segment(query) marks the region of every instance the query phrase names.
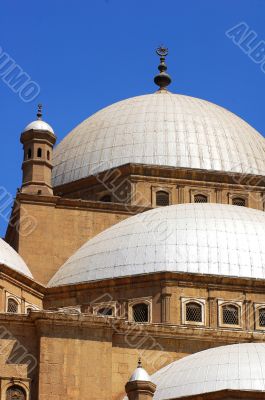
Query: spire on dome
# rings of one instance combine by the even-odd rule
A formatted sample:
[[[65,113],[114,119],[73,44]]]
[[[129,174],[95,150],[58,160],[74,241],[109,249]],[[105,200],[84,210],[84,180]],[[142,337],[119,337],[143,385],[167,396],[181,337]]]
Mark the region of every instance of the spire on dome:
[[[42,111],[42,104],[40,104],[42,103],[38,104],[38,108],[37,117],[38,120],[42,120],[42,114],[43,116]]]
[[[160,47],[156,49],[156,54],[160,56],[160,63],[157,69],[161,72],[159,74],[155,76],[154,80],[155,84],[159,86],[159,90],[163,90],[164,88],[166,91],[166,87],[171,83],[171,78],[167,73],[167,67],[165,63],[165,58],[168,54],[168,50],[169,49],[164,46],[160,46]]]
[[[138,360],[138,364],[137,368],[142,368],[142,366],[141,357],[140,356]]]

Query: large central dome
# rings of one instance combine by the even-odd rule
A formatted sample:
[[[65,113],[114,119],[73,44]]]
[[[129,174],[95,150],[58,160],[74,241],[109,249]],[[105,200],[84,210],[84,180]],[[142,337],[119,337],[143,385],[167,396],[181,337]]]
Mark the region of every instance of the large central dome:
[[[227,110],[212,103],[195,98],[174,94],[163,90],[152,94],[140,96],[121,101],[101,110],[84,121],[65,137],[55,150],[54,155],[53,184],[57,186],[78,180],[103,171],[129,163],[136,163],[165,166],[191,168],[229,172],[234,172],[265,175],[265,140],[259,133],[243,120]]]

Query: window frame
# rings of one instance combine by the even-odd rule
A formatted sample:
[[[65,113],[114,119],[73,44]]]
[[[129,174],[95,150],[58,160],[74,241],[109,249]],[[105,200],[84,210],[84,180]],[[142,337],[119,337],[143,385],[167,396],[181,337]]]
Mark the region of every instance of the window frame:
[[[97,313],[98,316],[108,317],[112,317],[113,315],[114,310],[113,307],[100,307],[102,308],[98,308]],[[110,310],[111,312],[111,314],[105,314],[102,312],[101,314],[100,311],[102,310]]]
[[[139,302],[141,303],[134,304],[132,307],[132,316],[133,322],[138,323],[148,323],[150,318],[149,311],[149,305],[145,304],[147,303]]]
[[[207,199],[207,203],[211,203],[214,202],[213,199],[212,192],[213,191],[202,188],[198,188],[194,189],[190,189],[190,203],[195,203],[195,198],[195,196],[200,195],[205,196]],[[206,204],[204,203],[196,203],[197,204]]]
[[[7,301],[7,313],[10,314],[19,314],[19,303],[17,302],[18,301],[12,298],[10,296]],[[9,312],[9,308],[11,304],[12,303],[16,308],[16,312],[10,311]]]
[[[205,326],[206,316],[206,299],[198,298],[190,298],[182,297],[181,300],[181,323],[184,325],[203,326]],[[190,303],[196,303],[201,306],[202,312],[202,321],[200,322],[192,321],[188,321],[186,318],[186,305]]]
[[[25,160],[31,160],[33,157],[33,152],[31,147],[29,147],[26,152],[26,155]]]
[[[170,205],[170,193],[169,195],[168,191],[164,190],[159,190],[157,191],[156,191],[155,195],[155,199],[156,207],[165,207]],[[161,194],[166,197],[167,197],[167,204],[163,205],[162,204],[158,204],[158,195],[162,195]]]
[[[207,195],[200,193],[198,193],[194,195],[193,198],[193,202],[197,204],[204,204],[210,202],[208,201],[209,197]],[[203,198],[207,201],[196,201],[196,198],[200,196],[202,198]]]
[[[117,316],[117,303],[114,301],[109,301],[111,302],[107,302],[97,303],[93,304],[92,309],[92,314],[99,317],[108,317],[108,318]],[[112,309],[112,315],[102,315],[98,314],[98,311],[102,309],[105,308]]]
[[[31,380],[28,378],[19,378],[11,377],[13,378],[4,377],[6,378],[1,378],[0,382],[1,384],[1,390],[0,395],[1,399],[6,399],[7,395],[7,391],[13,386],[19,386],[25,392],[26,396],[26,400],[29,400],[30,398],[30,388],[29,390]]]
[[[41,159],[43,155],[43,149],[40,147],[38,147],[37,150],[37,158]]]
[[[246,207],[246,200],[244,198],[240,197],[234,197],[232,200],[232,205],[244,207]],[[241,201],[243,203],[244,201],[244,205],[242,204],[243,205],[237,204],[235,204],[235,201]]]
[[[157,208],[164,207],[166,206],[157,206],[156,203],[156,196],[157,192],[163,191],[162,192],[168,193],[169,197],[169,202],[168,206],[172,205],[172,192],[173,188],[160,186],[152,186],[151,191],[151,203],[153,208]]]
[[[228,193],[228,204],[229,204],[233,205],[233,201],[236,199],[241,199],[245,201],[245,206],[242,207],[249,207],[249,200],[248,195],[245,194],[240,192],[241,193]],[[236,204],[235,206],[237,206]],[[240,207],[239,205],[238,207]]]
[[[11,385],[6,389],[6,399],[9,400],[8,395],[8,390],[9,392],[12,388],[16,389],[15,388],[22,391],[20,392],[23,392],[23,396],[25,400],[27,400],[27,393],[25,389],[19,384],[15,384],[15,383]],[[12,400],[12,399],[13,398],[9,399]]]
[[[264,331],[265,331],[265,326],[260,326],[259,319],[259,312],[262,308],[263,309],[265,310],[265,303],[255,303],[254,306],[254,316],[255,322],[254,320],[255,326],[255,330]]]
[[[36,311],[40,309],[36,306],[30,303],[25,302],[25,314],[28,315],[28,314],[27,310],[29,309],[33,311]]]
[[[128,320],[136,324],[145,324],[152,323],[152,297],[144,297],[142,298],[130,299],[128,303]],[[144,304],[148,306],[148,321],[144,322],[138,322],[134,321],[133,314],[133,307],[139,304]]]
[[[21,314],[21,303],[22,303],[20,298],[19,298],[14,295],[10,294],[7,291],[6,295],[5,308],[5,312],[10,315],[11,314]],[[18,310],[17,313],[14,313],[8,312],[8,304],[9,300],[12,300],[16,302],[18,306]]]
[[[218,300],[218,323],[219,327],[227,329],[242,329],[243,318],[242,317],[243,310],[243,306],[242,302],[231,301],[227,300]],[[225,307],[226,306],[232,306],[237,308],[238,310],[238,324],[227,324],[223,323],[223,307]]]

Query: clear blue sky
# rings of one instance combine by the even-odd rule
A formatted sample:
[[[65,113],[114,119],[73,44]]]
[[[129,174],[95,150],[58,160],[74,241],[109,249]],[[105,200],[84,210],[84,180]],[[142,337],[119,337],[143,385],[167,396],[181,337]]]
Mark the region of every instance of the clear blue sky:
[[[22,150],[19,139],[22,128],[34,119],[38,102],[42,102],[44,106],[44,119],[53,126],[59,141],[75,126],[98,109],[121,99],[154,91],[153,77],[157,70],[158,59],[153,50],[162,42],[169,47],[168,70],[173,80],[171,91],[207,99],[223,106],[240,115],[262,133],[264,132],[265,96],[264,86],[265,75],[258,66],[224,34],[226,30],[243,21],[258,34],[258,40],[265,40],[265,0],[259,0],[74,0],[46,0],[42,2],[30,0],[2,0],[0,18],[0,45],[31,78],[39,84],[41,93],[33,102],[25,103],[0,79],[1,136],[2,140],[0,163],[1,179],[0,184],[14,195],[21,182],[21,172]],[[6,223],[0,218],[0,234],[4,235]]]

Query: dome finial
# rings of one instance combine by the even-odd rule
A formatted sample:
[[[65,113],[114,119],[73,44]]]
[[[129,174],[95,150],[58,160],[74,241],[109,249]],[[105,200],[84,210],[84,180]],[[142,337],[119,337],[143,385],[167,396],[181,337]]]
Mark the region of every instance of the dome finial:
[[[154,80],[155,84],[159,86],[159,90],[166,89],[167,86],[171,83],[171,79],[169,75],[166,73],[167,69],[167,67],[165,63],[165,58],[168,54],[168,50],[169,49],[162,45],[156,49],[156,53],[160,56],[160,63],[157,69],[161,72],[159,74],[155,76]]]
[[[42,103],[38,104],[38,108],[37,117],[38,120],[42,120],[42,114],[43,116],[42,111],[42,104],[40,104]]]
[[[141,357],[139,357],[138,360],[138,364],[137,368],[142,368],[142,364]]]

